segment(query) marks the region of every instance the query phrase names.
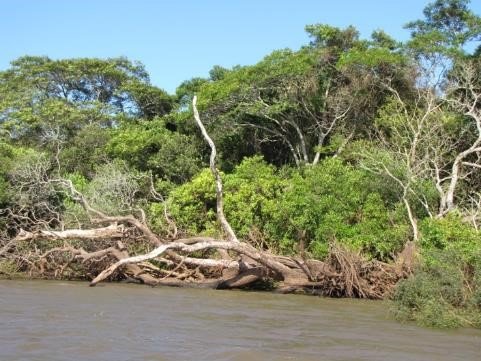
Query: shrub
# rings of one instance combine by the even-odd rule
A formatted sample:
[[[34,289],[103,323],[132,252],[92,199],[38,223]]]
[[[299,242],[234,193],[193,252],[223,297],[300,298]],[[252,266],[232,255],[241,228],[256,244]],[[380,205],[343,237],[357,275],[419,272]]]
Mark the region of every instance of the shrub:
[[[239,237],[246,238],[252,236],[253,229],[268,247],[287,254],[298,252],[300,240],[304,242],[305,249],[315,257],[322,258],[327,254],[330,242],[337,241],[354,249],[364,251],[374,257],[385,259],[402,247],[408,233],[408,226],[395,211],[387,208],[379,194],[369,189],[369,177],[362,171],[356,170],[336,159],[329,159],[314,167],[293,171],[278,171],[259,157],[246,158],[231,174],[223,175],[224,181],[225,211],[228,219]],[[178,225],[189,233],[219,234],[215,213],[216,205],[214,182],[209,170],[204,170],[189,182],[173,190],[169,197],[170,210]],[[159,216],[162,210],[159,205],[153,205],[150,210]]]
[[[477,250],[481,250],[481,233],[474,228],[464,222],[459,214],[452,213],[441,219],[426,219],[421,222],[420,227],[422,236],[421,243],[421,248],[426,251],[435,250],[444,250],[451,251],[459,257],[460,261],[471,262]],[[429,262],[429,251],[425,254]]]
[[[145,206],[146,184],[147,177],[143,174],[139,172],[128,168],[124,162],[118,160],[100,165],[95,169],[95,173],[90,181],[80,173],[71,173],[63,176],[72,182],[76,190],[82,193],[90,205],[94,208],[108,215],[115,216],[129,214],[138,214],[138,210]],[[84,224],[90,224],[90,219],[80,203],[70,197],[68,192],[63,192],[63,216],[66,227],[78,227],[79,223]]]
[[[398,284],[394,296],[394,306],[393,311],[396,318],[403,321],[414,321],[423,326],[443,328],[450,328],[462,326],[468,326],[481,327],[481,318],[479,317],[481,308],[479,303],[481,291],[479,279],[481,272],[481,262],[476,262],[463,260],[463,255],[459,250],[449,249],[424,251],[424,261],[414,275]]]
[[[169,210],[178,227],[190,234],[212,233],[216,233],[216,221],[215,211],[216,203],[214,179],[209,169],[204,169],[189,182],[182,185],[172,190],[169,196]],[[163,205],[155,203],[150,206],[150,212],[153,218],[163,219]]]
[[[293,174],[279,201],[279,206],[273,216],[274,220],[270,226],[271,237],[282,240],[283,249],[293,251],[298,243],[300,235],[304,237],[307,243],[308,251],[317,258],[323,258],[327,253],[330,242],[335,241],[354,249],[363,251],[374,257],[384,259],[400,248],[407,236],[407,228],[404,222],[399,220],[395,213],[387,208],[379,194],[370,190],[369,184],[370,180],[366,173],[343,163],[339,160],[330,158],[325,160],[318,165]]]
[[[264,162],[261,157],[247,158],[228,175],[223,175],[224,187],[225,213],[239,237],[246,238],[254,226],[264,234],[264,228],[273,210],[276,206],[276,200],[279,196],[284,184],[281,178],[276,175],[274,167]],[[190,233],[195,234],[201,233],[218,234],[219,230],[216,221],[216,201],[214,181],[209,169],[205,169],[189,182],[173,190],[169,197],[169,210],[179,226]],[[151,209],[156,212],[160,211],[159,205],[153,205]]]
[[[229,220],[239,236],[244,238],[248,236],[253,227],[256,227],[261,233],[265,233],[265,227],[271,220],[271,216],[278,206],[278,200],[285,186],[285,181],[277,175],[274,167],[264,162],[262,158],[258,156],[257,157],[247,158],[238,166],[235,168],[234,173],[225,177],[225,210]]]

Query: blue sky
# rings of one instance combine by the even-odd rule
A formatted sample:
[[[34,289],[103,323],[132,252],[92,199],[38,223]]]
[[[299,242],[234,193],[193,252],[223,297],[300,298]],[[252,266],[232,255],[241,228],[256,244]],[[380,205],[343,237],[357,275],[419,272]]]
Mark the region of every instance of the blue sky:
[[[206,76],[213,65],[231,66],[253,64],[273,50],[287,47],[296,49],[309,41],[303,29],[306,24],[323,23],[344,27],[353,24],[360,30],[363,37],[367,37],[373,30],[381,28],[399,40],[405,40],[410,34],[401,28],[405,23],[422,17],[422,10],[429,1],[425,0],[229,0],[128,0],[0,0],[0,70],[8,68],[10,61],[22,55],[46,55],[54,59],[76,57],[109,57],[124,56],[144,63],[151,76],[152,83],[171,92],[184,80],[197,76]],[[481,14],[481,0],[472,0],[471,7],[476,13]]]

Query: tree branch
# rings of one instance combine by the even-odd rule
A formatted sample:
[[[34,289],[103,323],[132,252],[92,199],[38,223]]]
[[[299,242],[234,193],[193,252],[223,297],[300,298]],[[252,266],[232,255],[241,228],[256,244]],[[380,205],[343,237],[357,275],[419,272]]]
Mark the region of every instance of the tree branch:
[[[226,218],[224,214],[223,205],[223,189],[222,180],[219,172],[217,168],[215,163],[217,154],[216,147],[213,141],[210,137],[205,128],[201,120],[196,106],[197,100],[197,96],[194,96],[192,103],[194,115],[195,120],[201,131],[204,138],[207,142],[211,148],[210,163],[210,168],[213,175],[215,179],[216,193],[217,205],[217,216],[222,228],[226,234],[229,240],[233,242],[239,242],[232,228]]]

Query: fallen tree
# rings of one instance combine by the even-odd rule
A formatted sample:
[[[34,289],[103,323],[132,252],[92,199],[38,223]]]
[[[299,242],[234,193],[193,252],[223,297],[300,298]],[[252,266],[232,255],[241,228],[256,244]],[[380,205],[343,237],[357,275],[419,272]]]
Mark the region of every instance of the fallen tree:
[[[178,238],[176,231],[169,237],[163,238],[152,231],[145,221],[143,213],[141,218],[132,215],[110,216],[92,207],[81,192],[76,189],[71,181],[60,178],[47,180],[65,191],[71,199],[81,205],[90,220],[88,229],[49,229],[45,222],[30,229],[20,229],[12,238],[4,237],[0,250],[0,262],[9,262],[34,277],[89,279],[91,287],[107,279],[112,280],[127,279],[153,286],[159,285],[218,288],[234,288],[251,287],[261,284],[282,292],[303,292],[341,297],[383,298],[390,294],[397,281],[406,275],[410,267],[410,256],[403,255],[397,263],[389,264],[377,261],[368,261],[358,254],[333,244],[326,260],[322,261],[306,258],[304,254],[300,256],[281,256],[255,247],[247,242],[239,240],[224,214],[222,180],[216,165],[216,148],[199,117],[194,96],[193,103],[194,117],[204,137],[211,149],[210,168],[215,180],[217,218],[226,239],[203,237]],[[148,251],[138,255],[139,243]],[[47,243],[40,247],[39,242]]]

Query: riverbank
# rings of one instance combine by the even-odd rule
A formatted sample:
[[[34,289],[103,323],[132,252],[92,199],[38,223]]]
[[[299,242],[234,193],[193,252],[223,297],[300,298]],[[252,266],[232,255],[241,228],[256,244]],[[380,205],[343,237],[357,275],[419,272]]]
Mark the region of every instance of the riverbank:
[[[171,286],[187,288],[234,289],[265,291],[273,293],[292,293],[335,297],[393,299],[392,315],[401,322],[413,321],[424,327],[446,328],[472,327],[481,329],[481,292],[480,281],[481,269],[479,259],[475,257],[463,260],[458,252],[447,251],[431,253],[424,252],[409,271],[394,264],[385,264],[374,261],[369,261],[356,254],[338,251],[326,259],[324,264],[332,270],[326,277],[326,270],[318,280],[302,287],[288,286],[273,273],[265,274],[252,282],[236,286],[234,282],[238,280],[239,268],[234,269],[234,273],[229,273],[229,269],[214,269],[205,274],[211,278],[198,278],[199,271],[195,269],[187,270],[194,277],[180,278],[178,268],[161,269],[162,264],[154,261],[143,271],[152,273],[133,274],[127,269],[120,269],[108,277],[109,284],[124,283],[144,283],[142,279],[153,280],[150,286]],[[45,280],[80,281],[91,282],[107,266],[115,262],[115,258],[106,256],[86,262],[68,253],[71,249],[55,247],[47,243],[45,249],[39,248],[40,242],[35,249],[29,247],[22,253],[8,259],[0,261],[0,278],[19,280]],[[296,262],[301,265],[310,265],[318,261],[292,258],[291,263]],[[83,245],[76,243],[80,250],[88,247],[92,244],[88,241]],[[284,262],[291,259],[286,257],[276,256]],[[110,248],[107,244],[103,244],[101,249]],[[306,268],[313,278],[312,269]],[[222,286],[230,281],[230,287]],[[378,271],[384,266],[383,272]]]

